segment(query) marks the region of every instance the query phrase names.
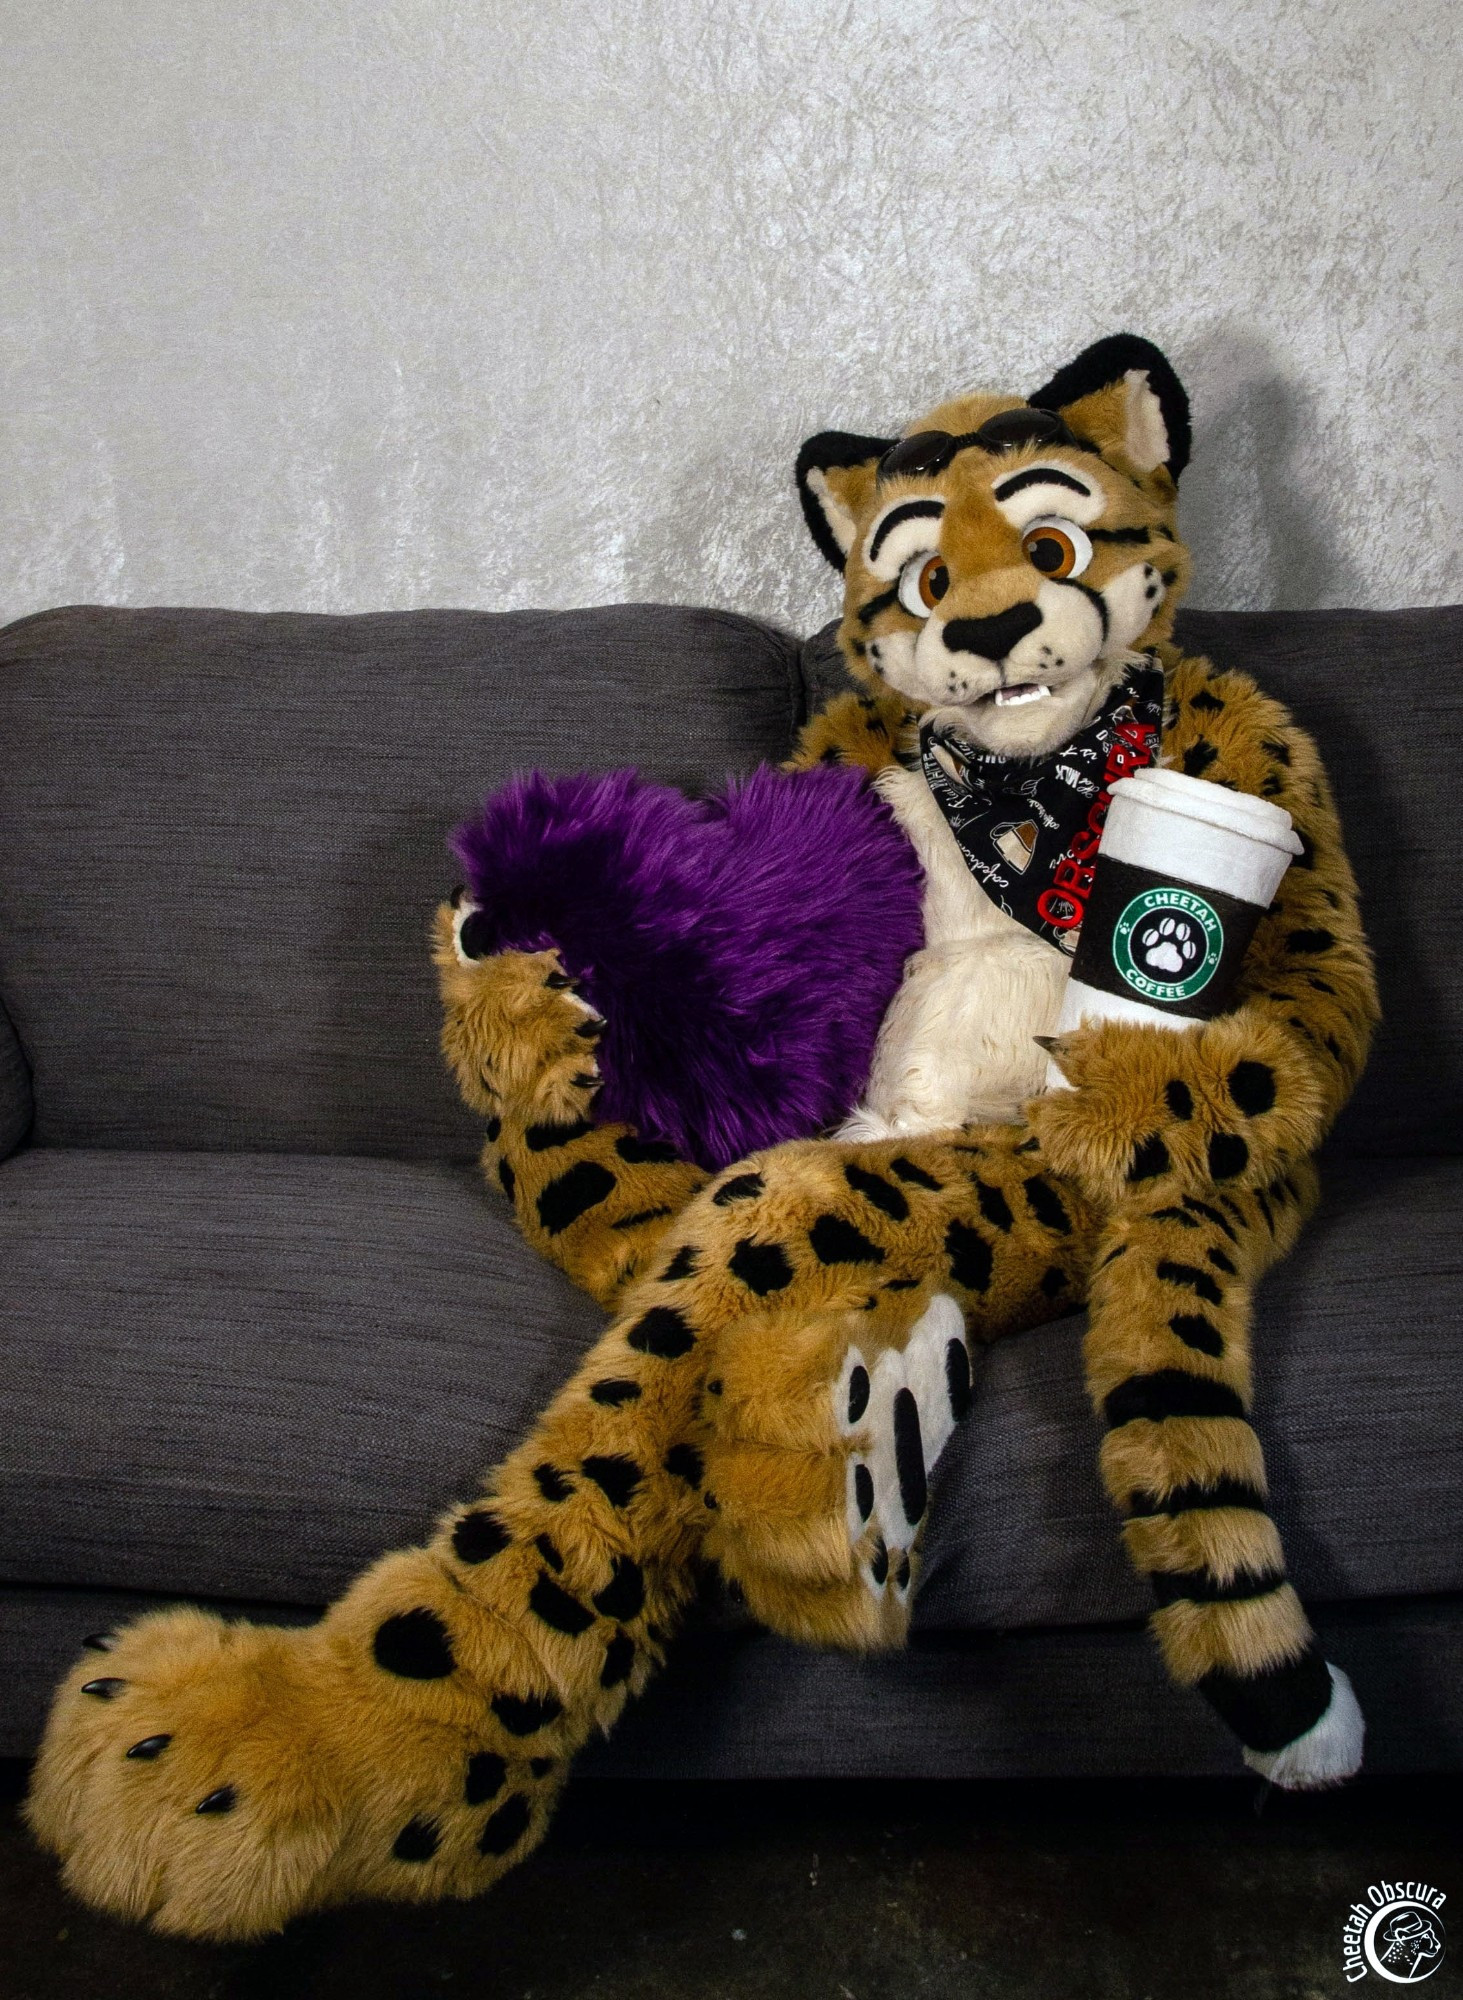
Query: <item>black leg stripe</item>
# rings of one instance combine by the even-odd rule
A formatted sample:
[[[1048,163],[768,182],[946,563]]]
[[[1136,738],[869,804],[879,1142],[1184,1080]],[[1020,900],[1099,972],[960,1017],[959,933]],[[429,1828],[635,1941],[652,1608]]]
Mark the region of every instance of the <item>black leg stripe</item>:
[[[1328,1708],[1332,1693],[1329,1671],[1315,1640],[1301,1657],[1247,1678],[1216,1668],[1196,1683],[1199,1690],[1247,1748],[1266,1754],[1278,1751],[1314,1726]]]
[[[1176,1487],[1161,1498],[1150,1492],[1141,1490],[1130,1495],[1127,1518],[1136,1519],[1159,1515],[1171,1515],[1197,1510],[1221,1508],[1243,1508],[1263,1513],[1267,1511],[1266,1496],[1247,1481],[1225,1477],[1211,1484],[1191,1482]]]
[[[547,1122],[532,1124],[525,1128],[523,1136],[528,1149],[536,1152],[548,1150],[571,1143],[593,1132],[596,1128],[592,1120],[582,1118],[575,1121],[563,1123]]]
[[[1238,1243],[1238,1237],[1231,1223],[1219,1209],[1196,1198],[1186,1195],[1181,1198],[1184,1207],[1194,1213],[1202,1216],[1220,1228],[1232,1242]]]
[[[1178,1369],[1168,1369],[1131,1377],[1112,1390],[1104,1400],[1103,1413],[1110,1429],[1137,1420],[1159,1421],[1170,1418],[1246,1417],[1245,1405],[1236,1391],[1228,1385]]]
[[[549,1235],[558,1235],[613,1191],[616,1185],[615,1177],[597,1161],[583,1160],[547,1184],[538,1196],[537,1209],[540,1223]]]
[[[1156,1601],[1161,1608],[1179,1601],[1206,1604],[1241,1602],[1268,1595],[1283,1585],[1287,1580],[1283,1570],[1269,1568],[1259,1571],[1242,1570],[1223,1583],[1204,1569],[1182,1572],[1154,1571],[1149,1578]]]

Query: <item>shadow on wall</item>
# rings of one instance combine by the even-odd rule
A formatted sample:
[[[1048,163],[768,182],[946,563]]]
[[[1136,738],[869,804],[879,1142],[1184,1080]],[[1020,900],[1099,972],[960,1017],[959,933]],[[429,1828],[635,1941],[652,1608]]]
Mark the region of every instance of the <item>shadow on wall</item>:
[[[1339,551],[1334,516],[1337,495],[1347,491],[1347,482],[1327,465],[1329,448],[1313,393],[1281,376],[1269,345],[1252,334],[1222,325],[1184,353],[1181,369],[1195,402],[1196,449],[1183,488],[1179,525],[1195,559],[1188,601],[1197,606],[1232,609],[1300,609],[1352,603],[1360,592],[1353,572]]]

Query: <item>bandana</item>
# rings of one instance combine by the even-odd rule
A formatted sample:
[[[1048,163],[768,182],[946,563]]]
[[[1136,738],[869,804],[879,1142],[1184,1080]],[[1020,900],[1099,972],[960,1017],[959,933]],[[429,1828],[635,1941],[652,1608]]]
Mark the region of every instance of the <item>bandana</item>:
[[[1038,936],[1069,953],[1075,950],[1092,883],[1111,787],[1119,779],[1157,760],[1164,696],[1162,669],[1146,661],[1132,664],[1095,717],[1065,747],[1038,760],[1004,758],[980,749],[953,726],[929,723],[920,732],[919,764],[975,879],[1000,908]]]

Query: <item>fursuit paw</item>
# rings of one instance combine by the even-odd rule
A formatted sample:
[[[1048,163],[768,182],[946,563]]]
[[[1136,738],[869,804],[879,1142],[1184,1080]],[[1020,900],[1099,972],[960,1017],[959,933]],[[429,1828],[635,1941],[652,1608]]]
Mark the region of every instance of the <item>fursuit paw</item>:
[[[705,1406],[713,1434],[706,1461],[707,1504],[715,1510],[705,1550],[742,1592],[753,1615],[776,1632],[805,1642],[865,1649],[898,1646],[907,1635],[932,1469],[971,1401],[971,1366],[963,1316],[953,1297],[902,1293],[886,1297],[874,1311],[833,1312],[800,1318],[771,1312],[751,1316],[726,1334]]]
[[[1142,1183],[1172,1182],[1192,1191],[1215,1186],[1238,1193],[1267,1186],[1308,1155],[1321,1136],[1325,1100],[1311,1058],[1283,1026],[1242,1012],[1180,1031],[1116,1021],[1074,1030],[1045,1042],[1054,1061],[1073,1088],[1054,1090],[1027,1106],[1027,1114],[1049,1165],[1101,1203],[1114,1202]]]
[[[440,906],[434,924],[434,955],[445,1012],[441,1046],[467,1104],[490,1119],[510,1112],[549,1123],[571,1123],[586,1117],[602,1082],[596,1052],[605,1024],[602,1016],[583,998],[554,951],[473,954],[475,905],[459,890],[452,903]]]
[[[210,1939],[249,1939],[277,1931],[294,1915],[360,1898],[422,1901],[478,1894],[538,1840],[561,1777],[559,1710],[529,1652],[505,1630],[468,1643],[448,1629],[452,1597],[429,1558],[387,1558],[320,1625],[295,1631],[234,1623],[188,1608],[156,1613],[98,1641],[58,1691],[34,1773],[25,1815],[38,1842],[61,1859],[66,1888],[94,1907],[167,1933]],[[515,1690],[493,1701],[473,1667],[494,1667],[488,1684]],[[493,1660],[452,1658],[470,1643]],[[435,1590],[439,1611],[411,1603]]]

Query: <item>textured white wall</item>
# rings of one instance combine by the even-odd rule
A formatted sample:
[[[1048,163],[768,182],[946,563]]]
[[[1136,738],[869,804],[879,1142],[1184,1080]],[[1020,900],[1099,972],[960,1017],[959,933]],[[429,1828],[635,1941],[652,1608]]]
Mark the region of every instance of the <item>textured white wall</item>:
[[[1218,607],[1425,603],[1459,596],[1459,128],[1455,0],[979,0],[244,0],[9,0],[4,9],[0,611],[78,600],[342,609],[448,604],[500,607],[646,598],[713,601],[810,628],[832,610],[834,581],[805,541],[788,480],[797,442],[817,427],[892,428],[956,386],[1031,387],[1093,336],[1127,327],[1164,345],[1195,395],[1198,446],[1184,494],[1200,603]]]

